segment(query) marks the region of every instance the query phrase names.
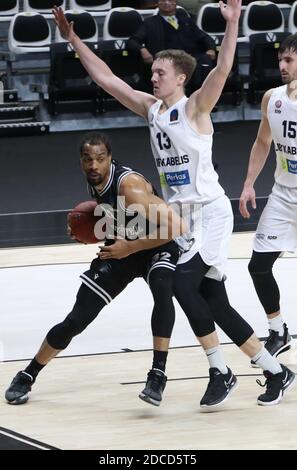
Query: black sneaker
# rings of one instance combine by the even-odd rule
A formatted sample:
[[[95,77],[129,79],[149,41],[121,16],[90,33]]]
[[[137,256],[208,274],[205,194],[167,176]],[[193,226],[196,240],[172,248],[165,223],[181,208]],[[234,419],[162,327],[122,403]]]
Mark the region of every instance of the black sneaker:
[[[276,357],[280,354],[289,350],[291,346],[292,339],[288,331],[286,323],[283,324],[284,330],[284,335],[280,336],[279,332],[273,330],[269,330],[269,335],[266,340],[264,344],[265,347],[272,356]],[[259,366],[253,361],[251,361],[251,366],[256,368]]]
[[[17,405],[26,403],[29,399],[28,392],[31,391],[31,388],[34,382],[33,377],[29,374],[23,371],[19,371],[13,380],[8,388],[5,393],[5,398],[9,404]]]
[[[286,323],[283,324],[284,330],[284,334],[280,337],[279,333],[273,330],[269,330],[269,335],[264,345],[266,349],[270,352],[271,355],[275,357],[291,348],[291,343],[292,339],[288,331],[288,329]]]
[[[146,385],[143,391],[139,394],[139,398],[140,398],[146,402],[151,404],[155,406],[159,406],[162,400],[162,394],[164,390],[167,381],[167,377],[162,371],[155,369],[151,369],[148,373]]]
[[[200,407],[207,409],[215,407],[220,405],[228,399],[230,393],[236,389],[238,385],[237,383],[237,379],[229,368],[226,374],[221,373],[219,369],[215,368],[210,368],[209,373],[210,379],[205,393],[200,402]]]
[[[294,384],[296,378],[295,373],[285,366],[281,364],[282,372],[277,374],[273,374],[269,371],[264,371],[263,373],[266,378],[265,384],[262,384],[260,380],[257,379],[256,382],[263,387],[267,385],[266,392],[258,397],[257,402],[259,405],[268,406],[277,404],[282,400],[284,391],[290,389]]]

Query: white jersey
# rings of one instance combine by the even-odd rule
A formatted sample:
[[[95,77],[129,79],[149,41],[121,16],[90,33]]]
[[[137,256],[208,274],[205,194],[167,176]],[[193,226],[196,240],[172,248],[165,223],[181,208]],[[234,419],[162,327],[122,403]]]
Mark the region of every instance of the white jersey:
[[[191,127],[185,112],[185,108],[188,98],[185,96],[163,113],[158,114],[163,101],[158,101],[151,106],[148,115],[148,120],[151,137],[151,146],[160,178],[161,187],[165,201],[179,211],[179,213],[186,222],[191,236],[195,241],[190,250],[180,256],[178,264],[186,263],[198,252],[205,263],[211,267],[205,276],[218,280],[223,280],[228,250],[228,245],[232,231],[233,223],[233,216],[230,202],[224,194],[224,190],[218,182],[218,176],[214,169],[212,162],[212,150],[213,132],[208,135],[199,133]]]
[[[223,195],[224,191],[218,182],[218,176],[212,164],[212,146],[213,134],[200,134],[192,128],[186,115],[185,108],[188,98],[184,97],[160,115],[159,110],[163,101],[159,100],[150,107],[148,115],[148,121],[151,137],[151,146],[159,174],[163,197],[168,204],[199,204],[203,205],[211,202]]]
[[[275,180],[276,184],[273,191],[277,193],[283,192],[287,199],[294,200],[297,193],[297,101],[292,101],[287,94],[287,84],[274,89],[268,103],[267,111],[267,115],[273,139],[276,155],[276,163]],[[291,193],[291,198],[288,193]]]

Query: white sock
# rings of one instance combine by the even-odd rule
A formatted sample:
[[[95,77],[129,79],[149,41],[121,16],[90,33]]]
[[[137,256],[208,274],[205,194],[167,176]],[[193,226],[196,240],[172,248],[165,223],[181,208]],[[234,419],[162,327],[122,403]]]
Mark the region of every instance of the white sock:
[[[275,317],[271,319],[268,320],[269,325],[269,329],[270,329],[279,333],[280,336],[283,336],[284,332],[283,321],[281,314],[280,314]]]
[[[268,352],[264,346],[263,345],[261,349],[254,357],[250,358],[261,368],[265,371],[269,371],[273,374],[276,374],[282,372],[282,369],[279,363],[276,358],[275,358]]]
[[[217,347],[210,348],[205,350],[206,355],[209,363],[210,368],[215,368],[219,369],[221,373],[226,374],[227,374],[228,370],[221,351],[219,346],[215,346]]]

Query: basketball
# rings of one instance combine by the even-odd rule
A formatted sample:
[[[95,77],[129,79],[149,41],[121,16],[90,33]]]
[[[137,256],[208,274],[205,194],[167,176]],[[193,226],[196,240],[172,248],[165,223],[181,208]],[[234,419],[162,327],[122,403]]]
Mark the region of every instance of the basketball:
[[[67,217],[68,223],[71,233],[71,237],[75,238],[78,241],[87,244],[98,243],[99,239],[95,237],[94,229],[95,225],[101,217],[94,215],[94,211],[97,205],[98,205],[96,201],[84,201],[75,206],[73,210],[69,212]]]

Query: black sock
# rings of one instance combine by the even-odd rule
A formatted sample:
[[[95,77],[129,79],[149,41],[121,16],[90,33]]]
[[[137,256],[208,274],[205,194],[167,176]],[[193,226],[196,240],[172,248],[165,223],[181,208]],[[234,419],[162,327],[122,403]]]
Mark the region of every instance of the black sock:
[[[158,369],[164,372],[165,372],[166,364],[167,359],[168,351],[162,351],[154,350],[153,353],[153,363],[152,368]]]
[[[33,358],[29,365],[23,371],[29,374],[33,377],[33,382],[35,382],[36,378],[39,373],[45,366],[46,365],[41,365],[41,364],[37,362],[35,358]]]

